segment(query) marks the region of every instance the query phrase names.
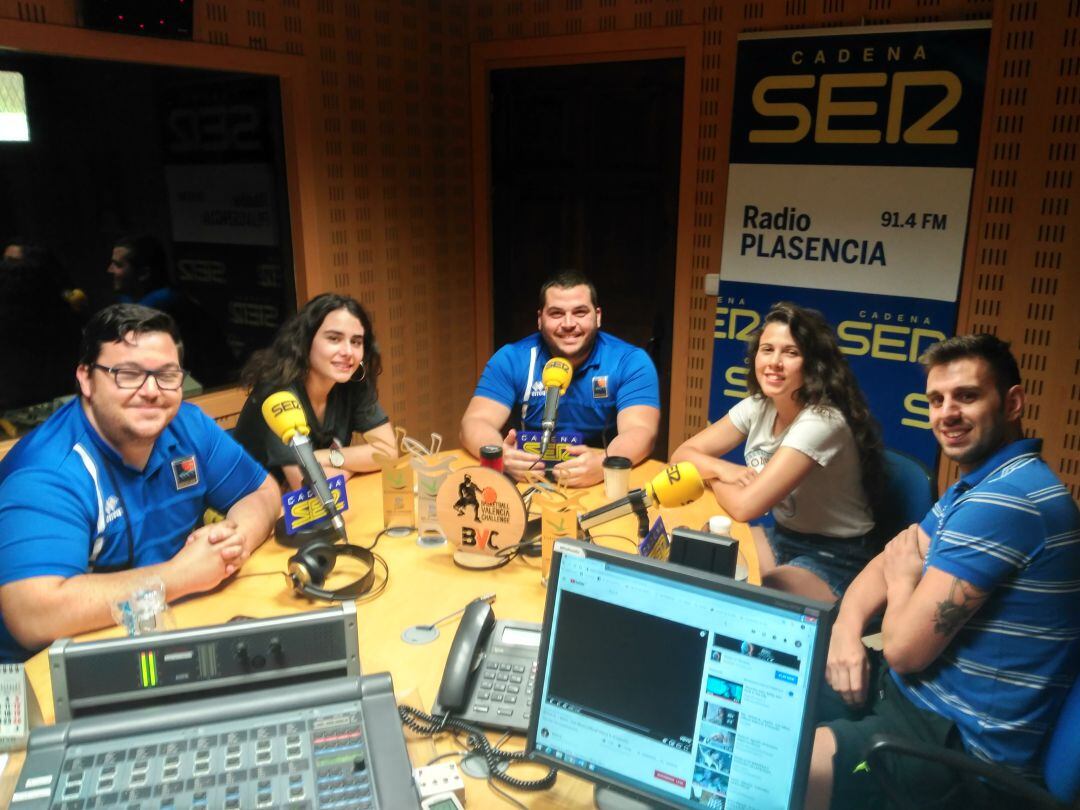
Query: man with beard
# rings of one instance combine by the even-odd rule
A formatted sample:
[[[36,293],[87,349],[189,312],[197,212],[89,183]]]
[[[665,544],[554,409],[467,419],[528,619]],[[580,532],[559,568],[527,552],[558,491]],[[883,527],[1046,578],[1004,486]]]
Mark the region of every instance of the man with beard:
[[[504,471],[521,481],[529,470],[544,470],[540,457],[517,447],[517,430],[540,430],[547,392],[541,379],[544,366],[553,356],[567,359],[574,372],[567,391],[560,398],[557,432],[579,432],[583,442],[568,447],[570,457],[551,468],[555,479],[572,486],[587,487],[603,479],[602,463],[604,454],[624,457],[636,464],[648,456],[655,442],[660,416],[659,386],[656,370],[646,352],[601,330],[601,314],[595,287],[583,275],[565,271],[548,280],[541,288],[536,333],[500,349],[488,362],[462,420],[460,432],[461,446],[477,457],[482,446],[502,444]],[[501,431],[509,422],[510,429],[504,438]]]

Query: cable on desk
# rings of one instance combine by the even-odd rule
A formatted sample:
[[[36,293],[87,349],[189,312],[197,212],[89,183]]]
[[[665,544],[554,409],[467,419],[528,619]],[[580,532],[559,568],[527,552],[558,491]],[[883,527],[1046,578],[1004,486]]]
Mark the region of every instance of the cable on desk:
[[[584,542],[590,542],[598,538],[607,539],[607,538],[621,540],[629,544],[636,550],[638,547],[638,543],[634,540],[625,536],[614,534],[590,534]]]
[[[536,546],[540,542],[539,539],[533,539],[520,542],[514,545],[502,547],[496,550],[495,556],[503,560],[500,566],[508,563],[517,557],[522,556],[524,549]]]
[[[533,495],[543,491],[567,500],[568,496],[553,485],[543,481],[538,481],[531,484],[522,494],[522,498],[527,506],[527,515],[532,515],[536,514],[532,508],[532,503]]]
[[[358,603],[365,603],[373,600],[382,594],[388,586],[389,580],[389,567],[385,559],[378,554],[372,552],[372,557],[375,563],[381,566],[383,573],[382,581],[376,586],[362,596],[354,598],[354,601]]]
[[[507,793],[497,786],[491,777],[486,780],[490,789],[500,796],[502,798],[516,807],[522,810],[528,810],[528,807]]]
[[[447,731],[461,731],[467,735],[467,746],[471,752],[483,756],[488,766],[489,779],[499,781],[513,788],[521,790],[545,790],[553,785],[557,776],[557,769],[549,768],[547,774],[536,780],[524,780],[512,776],[500,767],[507,768],[514,762],[533,761],[525,751],[506,751],[491,743],[479,727],[446,714],[441,717],[436,717],[408,705],[400,705],[398,709],[401,721],[408,729],[425,736],[432,736]]]
[[[439,754],[429,760],[425,763],[425,767],[427,767],[443,760],[453,757],[464,758],[469,752],[466,750],[461,750],[457,751],[452,751]]]
[[[494,568],[501,567],[517,557],[525,557],[524,550],[536,546],[541,543],[541,538],[529,539],[516,544],[500,548],[495,552],[495,556],[504,560],[500,565]],[[591,542],[597,538],[610,538],[620,540],[628,544],[636,551],[638,546],[637,542],[630,538],[615,534],[590,534],[584,538],[584,542]]]
[[[380,539],[390,531],[393,530],[399,530],[404,528],[408,528],[410,532],[418,531],[416,527],[393,526],[395,527],[385,527],[376,534],[370,546],[361,546],[359,543],[353,544],[368,550],[373,550],[377,545]]]

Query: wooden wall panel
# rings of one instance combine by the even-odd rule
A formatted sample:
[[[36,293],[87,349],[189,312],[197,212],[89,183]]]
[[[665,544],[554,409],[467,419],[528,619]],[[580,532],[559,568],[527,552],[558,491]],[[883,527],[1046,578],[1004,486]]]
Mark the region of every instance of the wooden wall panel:
[[[229,37],[230,43],[251,47],[248,37],[266,37],[266,47],[302,55],[309,65],[309,106],[320,200],[317,237],[321,265],[306,278],[309,296],[327,290],[350,293],[371,308],[386,370],[379,384],[381,400],[395,422],[418,435],[438,430],[451,440],[474,381],[471,361],[474,313],[471,286],[470,194],[467,147],[467,50],[465,8],[455,3],[351,0],[286,0],[228,4],[228,18],[211,21],[211,3],[204,7],[206,37]]]
[[[474,311],[469,162],[467,7],[460,3],[437,0],[204,0],[196,5],[195,41],[221,47],[221,53],[278,52],[303,59],[305,88],[299,95],[300,145],[310,151],[312,171],[300,179],[314,202],[303,212],[306,268],[296,282],[302,298],[330,290],[354,295],[371,309],[386,369],[379,383],[381,401],[394,421],[420,436],[438,430],[455,444],[458,421],[474,385]],[[0,17],[48,26],[76,24],[76,0],[0,0]],[[108,37],[117,59],[163,45],[153,40],[79,32],[84,37]]]
[[[477,301],[474,292],[468,53],[470,43],[702,26],[697,145],[692,157],[693,188],[682,197],[694,208],[678,235],[690,277],[677,279],[676,316],[689,324],[677,354],[685,355],[686,375],[674,381],[673,410],[685,415],[671,432],[673,443],[704,426],[708,401],[714,301],[702,294],[705,273],[717,272],[727,175],[728,131],[736,37],[744,31],[993,18],[994,30],[983,144],[977,171],[958,328],[991,330],[1014,342],[1029,382],[1028,430],[1046,439],[1046,455],[1080,495],[1080,329],[1077,269],[1080,257],[1077,181],[1080,134],[1080,0],[473,0],[206,0],[197,5],[195,40],[225,48],[288,53],[304,59],[307,94],[301,101],[310,128],[299,140],[314,154],[312,176],[301,179],[314,190],[315,203],[305,220],[306,271],[297,284],[309,295],[329,289],[352,293],[371,307],[386,362],[380,396],[395,421],[418,433],[434,430],[456,437],[457,420],[475,381]],[[76,23],[76,0],[0,0],[0,18],[63,27]]]
[[[742,32],[820,27],[991,19],[994,25],[981,154],[977,168],[959,312],[958,331],[989,330],[1012,342],[1023,367],[1030,403],[1026,417],[1026,431],[1045,438],[1045,456],[1080,497],[1080,333],[1078,277],[1080,250],[1077,152],[1080,147],[1080,0],[637,0],[472,0],[470,39],[480,42],[660,28],[692,24],[704,27],[697,147],[694,162],[693,215],[679,234],[680,249],[688,249],[690,280],[678,279],[675,318],[689,322],[689,335],[673,350],[686,356],[685,378],[673,380],[672,407],[685,413],[680,425],[671,425],[672,445],[706,425],[715,299],[703,295],[704,275],[718,270],[726,191],[729,127],[736,38]],[[944,464],[941,477],[944,483],[955,477],[956,469]]]
[[[1080,158],[1080,0],[1015,0],[995,7],[993,59],[989,78],[989,104],[972,218],[959,321],[960,330],[992,332],[1012,342],[1028,395],[1024,432],[1044,438],[1044,454],[1070,486],[1074,496],[1080,498],[1080,319],[1076,318],[1080,295]],[[946,480],[956,477],[955,465],[947,465]]]

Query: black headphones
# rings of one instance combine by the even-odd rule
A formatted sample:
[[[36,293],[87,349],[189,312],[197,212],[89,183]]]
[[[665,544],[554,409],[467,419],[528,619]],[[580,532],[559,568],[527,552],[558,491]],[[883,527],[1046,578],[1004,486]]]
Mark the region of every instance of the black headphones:
[[[375,577],[375,557],[369,549],[349,544],[334,544],[322,539],[316,539],[302,546],[288,561],[288,575],[295,591],[309,597],[333,601],[356,598],[364,595],[371,590]],[[360,561],[368,568],[363,575],[352,583],[333,591],[323,588],[326,579],[334,569],[338,556],[346,556]]]

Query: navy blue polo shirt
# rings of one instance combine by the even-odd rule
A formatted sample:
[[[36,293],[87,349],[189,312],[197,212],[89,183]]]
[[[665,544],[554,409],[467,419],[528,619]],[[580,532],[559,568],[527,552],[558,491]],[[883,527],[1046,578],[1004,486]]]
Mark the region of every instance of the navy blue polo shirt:
[[[645,351],[600,330],[589,357],[574,373],[567,391],[560,399],[556,430],[581,432],[586,446],[603,447],[617,435],[617,413],[626,407],[641,405],[660,408],[659,385],[656,369]],[[552,356],[540,333],[536,332],[520,341],[503,346],[489,360],[476,387],[475,394],[502,403],[512,410],[512,423],[521,425],[526,430],[540,430],[546,394],[542,381],[543,366]]]
[[[40,576],[70,577],[90,572],[138,567],[164,562],[177,553],[207,507],[223,512],[262,484],[267,474],[239,445],[197,407],[185,402],[156,442],[144,470],[132,469],[103,441],[86,416],[77,397],[16,444],[0,465],[0,585]],[[18,646],[0,619],[0,660],[24,660],[31,652]]]

